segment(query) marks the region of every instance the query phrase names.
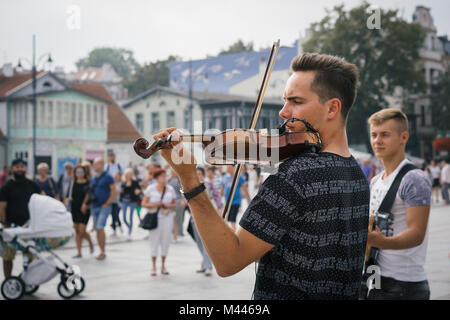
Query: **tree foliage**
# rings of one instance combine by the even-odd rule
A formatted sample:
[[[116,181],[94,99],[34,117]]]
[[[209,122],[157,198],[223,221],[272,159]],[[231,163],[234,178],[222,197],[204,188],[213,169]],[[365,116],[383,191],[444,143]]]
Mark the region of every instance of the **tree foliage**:
[[[132,97],[149,89],[153,87],[158,85],[165,86],[169,86],[169,68],[168,64],[173,61],[177,60],[177,57],[173,56],[169,56],[167,59],[154,62],[147,63],[140,67],[136,71],[132,76],[125,79],[122,84],[128,89],[129,96]]]
[[[442,73],[436,81],[431,87],[431,106],[433,125],[436,129],[444,135],[447,134],[447,130],[450,134],[450,67],[445,71],[447,72]]]
[[[253,46],[253,42],[248,42],[250,43],[246,44],[240,39],[233,44],[228,47],[230,48],[220,51],[218,55],[220,56],[221,55],[233,53],[247,52],[252,51],[254,50]]]
[[[105,63],[111,64],[115,71],[121,76],[125,78],[131,76],[139,67],[139,63],[135,59],[131,50],[120,48],[114,48],[104,47],[102,48],[96,48],[89,52],[88,56],[84,58],[79,59],[76,63],[76,67],[80,70],[90,67],[101,67]]]
[[[381,24],[381,29],[368,29],[367,20],[371,14],[366,12],[370,6],[366,1],[360,5],[349,10],[345,10],[343,5],[336,6],[331,10],[327,10],[327,14],[322,20],[311,25],[311,37],[303,46],[304,52],[316,52],[330,54],[342,57],[358,66],[360,75],[357,98],[350,112],[347,126],[349,143],[365,143],[369,150],[371,150],[367,130],[367,119],[373,113],[388,106],[387,96],[391,96],[397,87],[402,87],[406,92],[413,93],[421,92],[427,87],[422,73],[416,66],[419,58],[419,52],[426,34],[420,25],[408,22],[399,17],[396,10],[380,10]]]

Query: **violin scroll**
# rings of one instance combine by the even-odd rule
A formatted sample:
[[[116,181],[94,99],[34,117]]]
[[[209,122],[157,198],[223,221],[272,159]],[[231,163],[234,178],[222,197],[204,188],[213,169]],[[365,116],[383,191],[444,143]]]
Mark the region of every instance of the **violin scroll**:
[[[134,150],[136,153],[136,154],[145,159],[148,159],[153,153],[150,152],[148,148],[149,144],[149,143],[146,139],[141,137],[136,140],[133,145]]]

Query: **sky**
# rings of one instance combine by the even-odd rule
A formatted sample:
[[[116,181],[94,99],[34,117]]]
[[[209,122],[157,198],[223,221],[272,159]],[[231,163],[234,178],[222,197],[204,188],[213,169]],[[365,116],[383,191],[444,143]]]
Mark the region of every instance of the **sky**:
[[[204,58],[208,55],[214,55],[240,38],[246,43],[252,41],[256,49],[270,46],[274,40],[281,39],[281,45],[290,46],[311,23],[318,21],[326,15],[326,9],[342,3],[348,8],[361,4],[360,0],[220,0],[29,0],[0,1],[0,66],[8,62],[16,65],[19,58],[32,59],[32,34],[36,34],[36,43],[37,59],[50,51],[54,61],[52,67],[62,66],[66,72],[76,70],[75,63],[78,59],[86,57],[93,48],[107,46],[125,48],[132,50],[137,61],[142,64],[166,58],[170,55],[180,56],[183,60]],[[430,7],[439,35],[450,34],[450,0],[372,0],[367,2],[385,9],[399,9],[401,16],[410,21],[416,5]]]

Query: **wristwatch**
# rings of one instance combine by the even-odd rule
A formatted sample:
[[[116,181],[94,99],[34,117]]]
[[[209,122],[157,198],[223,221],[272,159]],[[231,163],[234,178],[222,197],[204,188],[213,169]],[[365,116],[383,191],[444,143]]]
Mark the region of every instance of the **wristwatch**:
[[[206,188],[204,183],[201,183],[201,184],[193,189],[189,190],[191,191],[184,192],[182,188],[180,190],[181,193],[185,198],[188,201],[196,196],[205,190]]]

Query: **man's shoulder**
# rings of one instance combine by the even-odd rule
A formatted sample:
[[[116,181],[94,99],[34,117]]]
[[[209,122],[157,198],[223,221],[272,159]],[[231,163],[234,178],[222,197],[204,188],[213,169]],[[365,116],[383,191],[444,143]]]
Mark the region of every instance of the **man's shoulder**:
[[[410,170],[410,171],[406,173],[402,180],[400,185],[400,189],[401,189],[409,185],[423,185],[423,187],[429,187],[431,190],[431,183],[424,171],[418,168],[416,169]]]

